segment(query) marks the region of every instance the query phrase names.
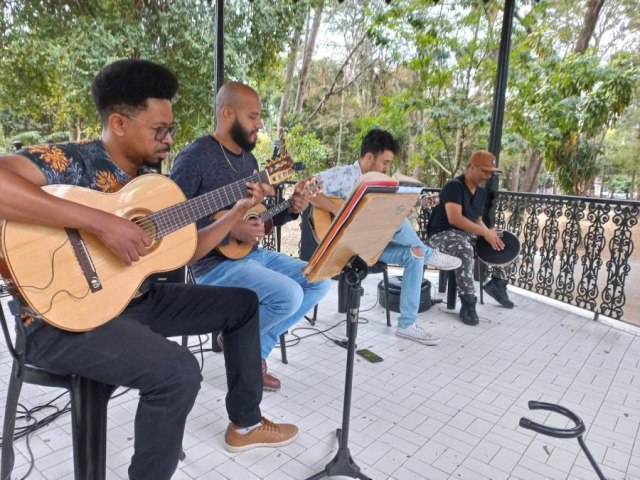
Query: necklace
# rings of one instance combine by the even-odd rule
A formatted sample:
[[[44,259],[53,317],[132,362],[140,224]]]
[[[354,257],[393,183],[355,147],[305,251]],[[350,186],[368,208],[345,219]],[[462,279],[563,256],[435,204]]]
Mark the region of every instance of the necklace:
[[[240,174],[238,169],[234,168],[227,155],[225,151],[225,148],[220,140],[214,135],[213,137],[219,144],[222,151],[223,155],[229,166],[236,174]],[[245,159],[244,150],[241,149],[242,155],[242,166],[239,171],[243,171],[245,166]]]

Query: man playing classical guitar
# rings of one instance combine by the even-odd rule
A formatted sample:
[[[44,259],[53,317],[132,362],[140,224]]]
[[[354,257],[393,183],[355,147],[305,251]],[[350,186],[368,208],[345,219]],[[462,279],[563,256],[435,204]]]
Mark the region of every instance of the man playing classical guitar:
[[[451,270],[459,267],[461,263],[457,258],[442,253],[429,247],[422,242],[406,218],[380,257],[380,261],[391,264],[402,265],[404,269],[402,280],[400,300],[400,314],[396,331],[396,335],[427,345],[438,345],[440,338],[427,332],[417,324],[417,320],[424,265],[444,270]],[[340,208],[325,195],[331,195],[346,199],[362,174],[369,172],[378,172],[389,174],[392,160],[399,149],[398,143],[388,131],[373,129],[365,135],[361,147],[360,158],[352,165],[335,167],[316,176],[323,182],[323,193],[310,200],[313,205],[336,214]]]
[[[198,283],[222,286],[241,286],[253,290],[258,296],[260,304],[260,335],[263,372],[263,382],[265,390],[278,391],[282,382],[267,371],[266,360],[281,335],[293,326],[327,294],[331,281],[307,282],[302,270],[306,263],[290,256],[255,246],[251,253],[237,260],[228,259],[212,248],[204,257],[192,266]],[[246,85],[236,82],[230,82],[222,86],[216,97],[216,127],[213,133],[197,139],[177,156],[170,175],[182,189],[188,198],[196,197],[231,182],[248,176],[258,168],[257,160],[251,152],[256,144],[258,131],[263,127],[261,117],[261,101],[257,93]],[[265,235],[263,222],[257,218],[237,222],[230,230],[231,236],[246,243],[254,243]],[[273,218],[274,225],[280,225],[297,217],[299,213],[307,207],[308,202],[301,194],[305,182],[299,182],[295,187],[290,207]],[[205,228],[212,220],[205,219],[197,224],[200,229]]]
[[[259,346],[258,302],[255,293],[243,288],[222,288],[197,285],[148,283],[143,286],[120,315],[89,332],[72,332],[56,328],[37,319],[27,327],[28,361],[45,369],[61,373],[73,373],[105,383],[139,389],[140,397],[135,422],[134,452],[129,469],[129,479],[170,479],[177,467],[186,419],[194,403],[202,379],[197,361],[189,351],[166,338],[223,330],[226,342],[225,355],[228,389],[226,404],[230,421],[225,438],[225,446],[232,451],[240,451],[257,446],[283,446],[297,438],[297,428],[292,425],[271,423],[260,415],[262,388]],[[79,230],[84,235],[93,235],[112,252],[114,263],[120,259],[123,268],[131,268],[149,254],[150,239],[142,228],[129,220],[95,208],[51,195],[39,187],[52,184],[75,185],[107,193],[116,192],[131,180],[146,172],[145,162],[156,164],[166,158],[175,132],[171,101],[178,87],[175,75],[162,66],[143,60],[123,60],[112,63],[101,70],[92,83],[92,95],[102,121],[102,137],[89,141],[29,147],[12,155],[0,157],[0,220]],[[264,197],[260,184],[251,184],[246,198],[238,202],[228,215],[201,235],[202,243],[196,247],[195,259],[222,240],[233,223]],[[59,274],[52,260],[53,276]]]

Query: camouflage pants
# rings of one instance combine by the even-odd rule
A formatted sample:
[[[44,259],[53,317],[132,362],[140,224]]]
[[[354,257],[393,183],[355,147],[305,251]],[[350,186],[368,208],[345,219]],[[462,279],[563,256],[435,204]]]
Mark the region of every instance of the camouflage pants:
[[[462,266],[455,271],[457,288],[459,295],[472,294],[476,293],[473,281],[473,272],[475,252],[475,248],[477,236],[474,234],[453,229],[450,229],[434,235],[430,238],[428,243],[442,252],[460,258],[462,262]],[[493,268],[492,277],[496,278],[505,279],[506,275],[502,268],[497,267]]]

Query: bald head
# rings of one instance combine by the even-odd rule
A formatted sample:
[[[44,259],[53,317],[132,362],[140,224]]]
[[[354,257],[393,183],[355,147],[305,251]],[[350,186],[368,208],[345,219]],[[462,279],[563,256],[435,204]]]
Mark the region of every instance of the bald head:
[[[228,140],[245,150],[249,151],[255,147],[258,132],[263,126],[261,118],[261,99],[255,90],[241,82],[228,82],[221,87],[216,96],[216,137],[224,141]]]
[[[256,91],[243,83],[233,81],[224,84],[217,93],[216,98],[216,115],[220,115],[222,108],[227,107],[236,110],[246,104],[247,100],[257,99],[259,102],[259,97]]]

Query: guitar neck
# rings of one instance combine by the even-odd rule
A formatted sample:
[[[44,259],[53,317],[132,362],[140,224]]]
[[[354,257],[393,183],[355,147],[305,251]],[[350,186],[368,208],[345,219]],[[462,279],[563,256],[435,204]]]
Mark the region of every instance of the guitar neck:
[[[263,212],[258,216],[263,223],[285,210],[290,207],[290,201],[286,200],[274,206]]]
[[[155,238],[161,238],[194,222],[228,206],[248,196],[246,182],[257,183],[270,183],[268,173],[264,171],[194,198],[177,204],[150,214],[147,218],[156,225]]]

